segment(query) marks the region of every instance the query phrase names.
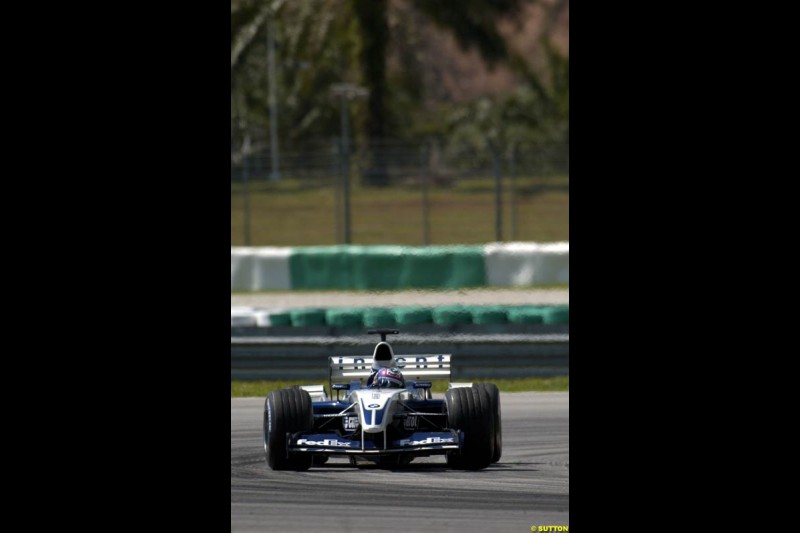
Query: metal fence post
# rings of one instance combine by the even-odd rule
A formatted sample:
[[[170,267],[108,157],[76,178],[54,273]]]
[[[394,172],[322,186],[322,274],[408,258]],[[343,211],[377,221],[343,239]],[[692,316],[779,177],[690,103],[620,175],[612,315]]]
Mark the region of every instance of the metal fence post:
[[[342,145],[341,139],[335,139],[335,144],[332,148],[333,153],[338,154],[337,167],[331,172],[330,185],[333,188],[335,196],[334,209],[334,243],[341,243],[343,236],[342,209],[342,190],[339,184],[340,180],[336,180],[337,173],[341,174],[343,162]]]
[[[495,188],[495,238],[497,242],[502,242],[502,188],[501,177],[500,158],[495,148],[491,149],[492,154]]]
[[[349,118],[347,106],[349,100],[359,97],[363,97],[367,95],[368,91],[362,87],[347,83],[340,83],[331,86],[331,93],[335,96],[341,96],[341,119],[342,137],[343,167],[342,184],[344,207],[344,244],[350,244],[351,240],[349,172]]]
[[[347,110],[347,97],[343,93],[341,99],[342,155],[342,183],[343,205],[343,244],[350,244],[351,240],[350,217],[349,167],[349,116]]]
[[[429,182],[429,173],[427,168],[425,144],[420,147],[420,163],[422,187],[422,207],[423,229],[423,242],[425,246],[430,245],[430,233],[429,210],[429,198],[428,194]]]
[[[509,174],[511,183],[510,184],[511,229],[511,241],[517,241],[517,220],[516,175],[517,144],[512,146],[509,154],[510,158],[510,163]]]

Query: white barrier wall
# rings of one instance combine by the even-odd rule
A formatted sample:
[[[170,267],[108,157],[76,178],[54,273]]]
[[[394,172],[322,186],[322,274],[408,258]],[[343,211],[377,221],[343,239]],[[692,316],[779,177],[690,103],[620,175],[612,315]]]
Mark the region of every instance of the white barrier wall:
[[[569,242],[543,244],[524,242],[496,243],[487,244],[485,248],[485,256],[487,279],[488,286],[521,286],[563,284],[569,284]]]
[[[289,247],[231,247],[231,291],[287,290],[291,288],[291,279],[289,265],[289,258],[293,249]]]

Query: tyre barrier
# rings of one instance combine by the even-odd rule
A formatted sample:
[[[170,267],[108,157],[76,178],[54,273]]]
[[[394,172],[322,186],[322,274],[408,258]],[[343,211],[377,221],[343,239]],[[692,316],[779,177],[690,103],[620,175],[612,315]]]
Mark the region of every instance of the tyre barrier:
[[[424,324],[434,324],[440,326],[447,326],[473,324],[484,325],[517,324],[569,324],[569,305],[534,305],[512,306],[488,305],[443,305],[438,307],[404,306],[393,308],[364,308],[350,307],[320,308],[303,308],[288,310],[271,310],[247,308],[231,308],[231,327],[256,327],[283,326],[306,327],[321,326],[365,328],[414,326]]]

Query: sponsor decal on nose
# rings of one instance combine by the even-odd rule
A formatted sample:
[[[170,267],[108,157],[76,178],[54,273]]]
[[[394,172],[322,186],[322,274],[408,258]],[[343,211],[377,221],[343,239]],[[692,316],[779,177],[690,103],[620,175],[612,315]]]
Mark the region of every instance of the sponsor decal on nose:
[[[334,439],[312,440],[302,438],[297,441],[297,445],[322,446],[347,447],[351,447],[353,443],[344,441],[339,441]]]

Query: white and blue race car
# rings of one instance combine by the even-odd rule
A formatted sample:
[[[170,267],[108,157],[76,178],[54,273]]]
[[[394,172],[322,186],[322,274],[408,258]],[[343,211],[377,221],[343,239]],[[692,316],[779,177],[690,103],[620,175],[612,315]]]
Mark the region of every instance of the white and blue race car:
[[[421,456],[445,455],[448,466],[460,469],[483,469],[500,459],[502,444],[499,392],[494,383],[450,383],[443,399],[433,399],[430,379],[450,379],[451,354],[395,355],[385,335],[400,333],[395,329],[375,329],[367,332],[382,335],[371,356],[331,356],[329,364],[329,390],[335,397],[328,397],[323,385],[297,386],[270,392],[265,401],[263,420],[263,441],[267,464],[274,470],[305,470],[324,463],[332,456],[349,458],[352,465],[369,462],[385,466],[402,466]],[[366,387],[365,382],[371,370],[380,367],[398,367],[406,379],[404,388]]]

